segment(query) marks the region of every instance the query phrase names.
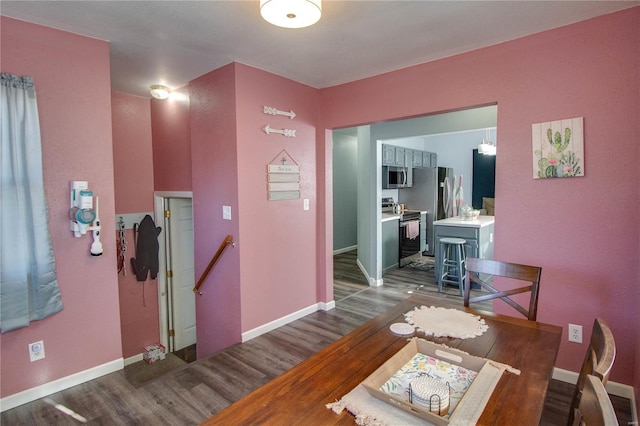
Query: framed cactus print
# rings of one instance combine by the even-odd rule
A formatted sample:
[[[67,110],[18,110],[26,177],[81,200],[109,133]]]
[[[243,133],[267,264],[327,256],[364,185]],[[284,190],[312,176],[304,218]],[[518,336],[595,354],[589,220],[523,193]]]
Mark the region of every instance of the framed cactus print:
[[[533,179],[539,179],[584,176],[584,149],[583,126],[583,117],[580,117],[532,124],[533,173]]]

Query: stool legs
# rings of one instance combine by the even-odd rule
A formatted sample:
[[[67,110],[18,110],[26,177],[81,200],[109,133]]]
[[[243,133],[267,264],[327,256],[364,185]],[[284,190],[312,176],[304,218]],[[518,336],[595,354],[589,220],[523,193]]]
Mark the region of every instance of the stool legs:
[[[438,292],[442,292],[443,283],[447,283],[458,284],[460,295],[463,296],[464,289],[465,269],[465,262],[466,258],[464,248],[465,240],[455,239],[459,241],[451,242],[441,241],[442,264],[441,273],[438,278]]]

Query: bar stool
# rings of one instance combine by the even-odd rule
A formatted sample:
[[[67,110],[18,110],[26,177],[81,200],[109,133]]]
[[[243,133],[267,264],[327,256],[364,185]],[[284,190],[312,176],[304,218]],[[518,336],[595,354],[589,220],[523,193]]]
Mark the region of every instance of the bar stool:
[[[443,283],[450,283],[458,285],[461,297],[463,296],[465,275],[465,265],[466,258],[464,248],[467,240],[459,238],[442,238],[440,241],[440,251],[442,254],[441,272],[438,278],[438,292],[442,292]]]

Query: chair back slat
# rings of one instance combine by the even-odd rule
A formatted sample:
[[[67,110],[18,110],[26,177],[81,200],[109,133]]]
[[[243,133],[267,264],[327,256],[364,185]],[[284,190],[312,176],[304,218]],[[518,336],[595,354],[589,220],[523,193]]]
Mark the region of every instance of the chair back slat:
[[[568,425],[573,425],[575,413],[580,404],[588,377],[592,376],[601,381],[604,386],[607,382],[616,356],[616,344],[611,330],[603,319],[597,318],[594,321],[593,330],[587,351],[585,356],[574,392],[571,404],[569,415]]]
[[[464,295],[464,306],[469,307],[470,303],[499,298],[514,308],[529,320],[535,321],[537,317],[537,311],[539,287],[541,272],[541,267],[485,259],[473,258],[466,258],[466,272]],[[518,280],[527,282],[528,285],[514,289],[504,290],[498,290],[491,284],[479,277],[479,274],[484,274]],[[509,297],[511,295],[526,292],[530,292],[529,305],[525,308]],[[474,283],[479,285],[483,289],[489,292],[477,296],[471,297],[471,288]]]
[[[582,396],[578,407],[575,411],[574,420],[572,424],[576,426],[604,425],[609,426],[619,425],[611,400],[605,389],[604,385],[597,377],[589,375],[586,378]]]

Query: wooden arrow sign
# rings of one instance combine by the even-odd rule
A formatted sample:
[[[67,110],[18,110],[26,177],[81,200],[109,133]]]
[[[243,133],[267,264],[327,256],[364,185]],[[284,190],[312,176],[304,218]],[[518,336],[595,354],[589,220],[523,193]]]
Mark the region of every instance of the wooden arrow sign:
[[[296,130],[292,129],[275,129],[271,128],[268,124],[262,129],[268,134],[275,133],[280,134],[287,137],[296,137]]]
[[[289,116],[290,119],[295,119],[296,115],[293,110],[292,110],[288,112],[279,110],[273,107],[267,106],[263,106],[264,110],[262,111],[266,114],[275,115],[273,116],[280,115]]]

